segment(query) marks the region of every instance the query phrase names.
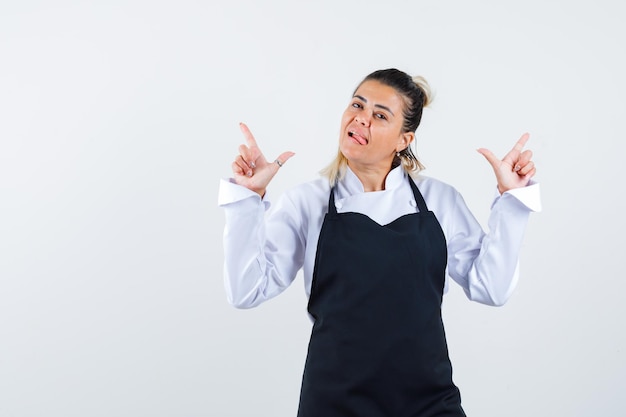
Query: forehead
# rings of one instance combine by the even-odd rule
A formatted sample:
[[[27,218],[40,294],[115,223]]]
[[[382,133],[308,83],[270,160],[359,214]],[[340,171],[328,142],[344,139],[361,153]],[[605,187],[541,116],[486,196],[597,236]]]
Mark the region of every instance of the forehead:
[[[403,98],[394,88],[375,80],[367,80],[360,85],[353,95],[363,97],[369,103],[374,104],[378,104],[386,106],[393,110],[401,110],[404,104]]]

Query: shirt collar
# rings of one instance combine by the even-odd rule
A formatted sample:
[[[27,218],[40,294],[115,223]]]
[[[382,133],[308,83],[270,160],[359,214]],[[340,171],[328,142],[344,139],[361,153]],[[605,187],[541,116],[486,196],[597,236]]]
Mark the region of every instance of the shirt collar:
[[[338,183],[341,194],[352,195],[360,193],[364,193],[363,185],[354,172],[348,167],[346,167],[346,173],[343,179]],[[401,186],[406,179],[406,174],[401,166],[397,166],[389,172],[385,180],[385,190],[395,189]]]

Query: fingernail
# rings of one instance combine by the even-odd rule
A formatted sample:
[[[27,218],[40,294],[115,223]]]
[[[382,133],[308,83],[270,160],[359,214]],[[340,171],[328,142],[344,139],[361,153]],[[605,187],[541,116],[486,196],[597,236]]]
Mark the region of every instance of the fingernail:
[[[254,169],[255,167],[256,169],[256,164],[254,162],[250,162],[250,167]]]
[[[247,176],[250,177],[251,177],[253,173],[252,174],[252,170],[250,170],[247,172]]]
[[[516,170],[516,172],[520,170],[522,168],[518,165],[516,165],[514,169],[515,172]]]

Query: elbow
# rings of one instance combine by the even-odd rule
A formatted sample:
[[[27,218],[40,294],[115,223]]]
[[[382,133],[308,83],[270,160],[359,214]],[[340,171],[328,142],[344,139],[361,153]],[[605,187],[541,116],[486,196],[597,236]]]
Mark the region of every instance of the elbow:
[[[503,298],[491,297],[487,296],[489,297],[469,297],[470,300],[485,305],[492,307],[500,307],[504,306],[507,302],[509,298]]]
[[[501,307],[505,305],[510,299],[513,292],[513,287],[508,287],[507,291],[495,292],[488,294],[489,300],[490,300],[489,305],[495,307]]]
[[[231,280],[228,273],[225,273],[224,278],[224,287],[228,304],[237,309],[248,309],[254,307],[262,302],[262,298],[259,295],[257,288],[244,286],[236,280]]]
[[[472,301],[489,306],[496,307],[501,307],[505,305],[509,300],[511,295],[511,291],[507,292],[500,293],[492,291],[489,291],[485,288],[474,288],[467,291],[466,292],[467,297]]]
[[[509,274],[500,273],[482,274],[477,274],[470,280],[470,284],[467,290],[467,295],[469,299],[489,306],[498,307],[504,306],[510,299],[516,287],[517,281],[517,274],[516,271]]]
[[[255,307],[262,303],[266,299],[258,295],[257,291],[252,291],[246,294],[238,294],[227,289],[226,294],[228,303],[233,307],[237,309],[250,309]]]
[[[227,296],[227,300],[230,306],[235,308],[238,309],[246,309],[246,304],[241,300],[236,300],[231,297],[232,296]]]
[[[256,304],[248,299],[244,298],[236,298],[231,295],[233,294],[227,294],[227,300],[229,304],[233,307],[237,309],[243,310],[248,309],[255,307],[258,303]]]
[[[229,302],[230,305],[236,309],[242,310],[246,310],[251,308],[254,306],[251,306],[245,303],[237,302]]]
[[[501,307],[505,305],[508,301],[508,297],[492,297],[491,301],[490,306],[497,307]]]
[[[509,300],[513,294],[515,289],[517,285],[517,272],[512,274],[512,278],[506,282],[502,282],[503,285],[499,286],[495,286],[490,289],[488,293],[489,297],[491,301],[490,305],[497,307],[501,307],[505,305]]]
[[[502,297],[498,297],[488,296],[484,297],[480,296],[469,296],[468,298],[472,301],[477,302],[481,304],[493,307],[500,307],[504,306],[507,302],[509,298]]]

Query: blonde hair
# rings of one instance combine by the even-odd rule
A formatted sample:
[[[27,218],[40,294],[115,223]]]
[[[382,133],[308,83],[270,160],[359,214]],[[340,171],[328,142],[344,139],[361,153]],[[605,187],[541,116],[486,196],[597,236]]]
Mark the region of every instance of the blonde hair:
[[[357,88],[367,80],[376,80],[395,89],[404,101],[403,118],[403,132],[415,132],[421,121],[423,109],[432,102],[432,90],[423,76],[411,76],[397,69],[387,69],[373,72],[362,80]],[[420,162],[409,144],[405,149],[397,153],[392,162],[391,169],[401,165],[404,171],[413,177],[426,167]],[[339,148],[335,158],[330,164],[320,171],[320,175],[326,176],[332,186],[345,176],[348,161]]]

